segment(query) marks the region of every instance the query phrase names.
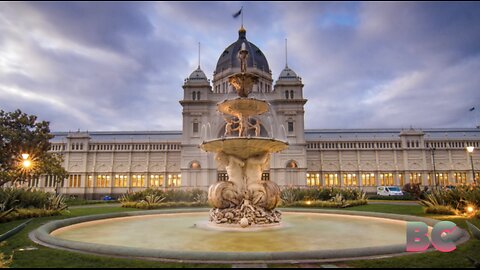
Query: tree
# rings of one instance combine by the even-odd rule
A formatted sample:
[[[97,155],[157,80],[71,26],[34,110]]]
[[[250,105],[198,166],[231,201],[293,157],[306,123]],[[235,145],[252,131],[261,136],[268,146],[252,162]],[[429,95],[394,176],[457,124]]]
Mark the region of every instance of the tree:
[[[50,148],[50,140],[54,136],[50,133],[49,122],[45,121],[37,121],[37,116],[33,115],[27,115],[18,109],[13,112],[6,112],[0,109],[0,187],[8,183],[23,182],[33,177],[37,177],[43,174],[51,174],[63,180],[68,174],[61,165],[63,161],[60,156],[53,153],[47,152]],[[22,153],[28,153],[32,162],[32,166],[27,169],[22,167]]]

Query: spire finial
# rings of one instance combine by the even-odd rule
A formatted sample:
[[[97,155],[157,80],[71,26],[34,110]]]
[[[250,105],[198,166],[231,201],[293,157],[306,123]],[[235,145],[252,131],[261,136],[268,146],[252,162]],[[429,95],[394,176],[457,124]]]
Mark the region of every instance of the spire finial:
[[[200,69],[200,42],[198,42],[198,69]]]
[[[285,58],[286,66],[284,67],[288,68],[288,61],[287,46],[287,38],[285,38]]]

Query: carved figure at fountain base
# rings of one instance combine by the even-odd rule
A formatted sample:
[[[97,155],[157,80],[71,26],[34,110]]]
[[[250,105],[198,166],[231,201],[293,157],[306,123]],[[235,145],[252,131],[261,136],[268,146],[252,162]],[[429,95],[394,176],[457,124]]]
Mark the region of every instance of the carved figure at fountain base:
[[[237,191],[240,189],[231,181],[223,181],[225,182],[220,182],[210,186],[208,193],[208,201],[213,207],[221,209],[235,207],[239,205],[242,202],[244,195]]]
[[[280,202],[280,194],[281,192],[279,187],[276,183],[269,181],[261,181],[259,182],[248,185],[247,190],[250,199],[252,204],[262,208],[266,210],[271,210],[277,207]]]
[[[240,225],[242,218],[246,218],[248,221],[248,225],[258,225],[275,224],[281,222],[281,212],[274,209],[270,210],[266,210],[259,206],[251,205],[246,199],[242,204],[236,207],[232,208],[228,208],[222,209],[218,208],[214,208],[210,210],[209,221],[216,224],[236,224]]]

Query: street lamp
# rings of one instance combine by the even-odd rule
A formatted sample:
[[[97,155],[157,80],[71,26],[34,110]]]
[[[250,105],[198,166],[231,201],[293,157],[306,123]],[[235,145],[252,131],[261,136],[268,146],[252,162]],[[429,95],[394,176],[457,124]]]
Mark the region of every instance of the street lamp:
[[[432,147],[431,149],[432,159],[433,171],[433,175],[434,187],[437,188],[436,174],[435,161],[435,151],[436,149]]]
[[[32,163],[30,159],[29,158],[30,155],[26,153],[24,153],[21,155],[23,160],[22,161],[22,165],[25,170],[27,170],[31,167]]]
[[[470,154],[470,158],[472,170],[473,182],[475,186],[476,184],[475,173],[473,161],[473,156],[474,146],[469,146],[467,147],[466,147],[469,154]]]

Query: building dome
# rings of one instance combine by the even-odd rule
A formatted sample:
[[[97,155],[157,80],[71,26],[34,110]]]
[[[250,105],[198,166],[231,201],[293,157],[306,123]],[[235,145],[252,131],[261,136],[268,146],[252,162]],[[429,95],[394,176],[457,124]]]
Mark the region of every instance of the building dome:
[[[246,30],[242,27],[239,31],[239,36],[238,40],[233,43],[226,48],[220,57],[218,61],[215,69],[215,73],[217,74],[225,70],[232,68],[240,68],[240,63],[237,57],[237,53],[240,49],[243,42],[245,42],[248,53],[247,68],[255,68],[261,70],[265,72],[270,73],[270,69],[266,58],[262,51],[255,45],[246,39]]]
[[[205,74],[200,68],[200,66],[195,70],[194,70],[188,78],[190,80],[207,80],[207,76]]]
[[[282,71],[279,76],[279,80],[280,79],[297,78],[298,77],[296,73],[291,69],[289,67],[285,67]]]

